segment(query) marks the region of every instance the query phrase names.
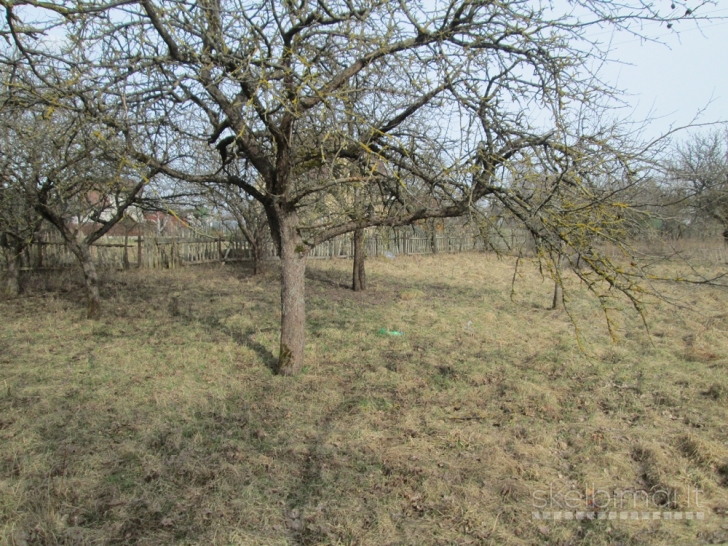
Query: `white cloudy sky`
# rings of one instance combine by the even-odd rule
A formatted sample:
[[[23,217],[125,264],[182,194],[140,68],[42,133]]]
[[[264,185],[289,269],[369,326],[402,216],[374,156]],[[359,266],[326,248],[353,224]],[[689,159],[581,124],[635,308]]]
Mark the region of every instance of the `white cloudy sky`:
[[[668,30],[665,26],[646,29],[650,35],[659,37],[663,44],[647,43],[625,34],[612,36],[607,33],[599,38],[608,42],[611,36],[613,48],[612,58],[619,59],[623,63],[613,63],[602,70],[604,80],[628,92],[624,98],[631,106],[622,111],[622,117],[639,120],[649,117],[655,118],[647,130],[646,136],[654,138],[671,127],[690,123],[700,110],[704,110],[697,121],[701,122],[728,121],[728,20],[715,20],[701,23],[698,29],[694,23],[680,23],[675,25],[678,33]],[[720,5],[705,10],[715,16],[728,17],[728,6]]]

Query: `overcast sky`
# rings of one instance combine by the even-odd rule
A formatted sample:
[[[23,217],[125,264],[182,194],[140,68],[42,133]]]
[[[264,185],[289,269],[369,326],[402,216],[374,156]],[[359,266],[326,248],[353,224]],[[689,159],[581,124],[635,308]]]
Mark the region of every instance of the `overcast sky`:
[[[699,118],[698,122],[728,121],[728,20],[701,23],[698,29],[694,23],[683,22],[675,25],[677,34],[664,26],[645,29],[649,35],[659,37],[665,44],[648,43],[625,34],[614,35],[612,39],[612,58],[621,60],[624,64],[613,63],[603,68],[603,79],[629,93],[624,98],[631,107],[623,110],[622,117],[638,120],[650,117],[655,118],[648,128],[645,137],[654,138],[673,127],[690,123],[701,109],[706,109]],[[728,17],[728,7],[720,6],[707,10],[716,16]],[[608,43],[611,34],[607,31],[600,39]]]

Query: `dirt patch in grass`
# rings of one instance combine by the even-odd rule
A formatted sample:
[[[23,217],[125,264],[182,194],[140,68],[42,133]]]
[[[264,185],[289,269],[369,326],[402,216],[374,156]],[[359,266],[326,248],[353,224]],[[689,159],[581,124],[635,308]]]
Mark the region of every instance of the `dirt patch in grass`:
[[[307,279],[308,329],[306,367],[298,378],[280,378],[269,372],[278,345],[279,285],[274,264],[260,278],[236,267],[109,273],[103,279],[106,316],[101,322],[84,321],[81,285],[70,275],[32,278],[24,297],[0,303],[0,500],[0,544],[256,544],[562,544],[714,544],[728,541],[728,299],[716,290],[674,286],[665,288],[688,307],[682,310],[656,300],[647,307],[653,338],[640,329],[640,319],[626,307],[617,324],[620,341],[613,345],[599,308],[575,279],[566,279],[570,308],[584,344],[581,351],[567,313],[549,310],[553,285],[530,266],[522,264],[512,298],[513,263],[484,253],[368,261],[368,291],[356,294],[346,288],[351,273],[349,260],[312,261]],[[628,519],[563,520],[563,513],[610,513],[628,512]],[[691,513],[692,519],[642,519],[642,513]],[[404,336],[380,335],[383,328]]]

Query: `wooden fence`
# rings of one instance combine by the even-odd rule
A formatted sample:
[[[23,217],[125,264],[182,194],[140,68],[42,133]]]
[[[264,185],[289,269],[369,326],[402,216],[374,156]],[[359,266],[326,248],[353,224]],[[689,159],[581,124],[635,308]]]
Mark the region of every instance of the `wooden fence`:
[[[217,262],[248,258],[250,254],[247,243],[241,240],[206,237],[156,237],[147,235],[128,237],[104,237],[91,246],[91,253],[97,268],[172,268],[187,265]],[[77,266],[78,261],[61,240],[42,240],[33,243],[26,251],[23,261],[27,269],[61,268]]]
[[[149,268],[173,268],[198,264],[244,261],[252,259],[252,251],[248,242],[230,233],[224,237],[185,232],[184,236],[165,237],[148,234],[137,236],[105,236],[91,247],[92,258],[99,269]],[[532,243],[526,232],[520,229],[502,229],[486,238],[478,234],[458,233],[453,234],[441,233],[435,237],[409,229],[370,230],[365,239],[364,246],[367,257],[408,255],[493,250],[509,253],[531,250]],[[641,254],[664,256],[676,255],[713,263],[728,263],[728,247],[724,244],[722,236],[707,239],[686,238],[682,239],[660,238],[632,242]],[[23,269],[58,269],[78,266],[76,259],[63,242],[46,233],[26,249],[22,259]],[[351,234],[346,234],[318,245],[309,252],[310,259],[352,258],[355,251]],[[274,245],[270,241],[264,246],[263,259],[277,259]],[[623,256],[618,248],[607,247],[603,250],[616,259]],[[0,268],[5,266],[4,260],[0,260]]]
[[[163,237],[146,234],[137,236],[105,236],[90,248],[97,268],[169,268],[206,263],[239,261],[252,259],[252,251],[248,242],[229,234],[225,237],[203,236]],[[460,252],[486,249],[494,243],[487,243],[481,236],[472,234],[439,234],[434,237],[403,230],[390,230],[389,232],[373,231],[365,237],[365,252],[368,257]],[[46,234],[27,248],[22,260],[24,269],[52,269],[78,266],[76,259],[63,242]],[[352,236],[347,234],[323,243],[312,249],[308,254],[311,259],[353,258],[354,248]],[[514,230],[508,242],[500,241],[499,247],[503,249],[521,246],[527,239],[525,233]],[[277,259],[274,245],[270,242],[264,246],[263,259]]]

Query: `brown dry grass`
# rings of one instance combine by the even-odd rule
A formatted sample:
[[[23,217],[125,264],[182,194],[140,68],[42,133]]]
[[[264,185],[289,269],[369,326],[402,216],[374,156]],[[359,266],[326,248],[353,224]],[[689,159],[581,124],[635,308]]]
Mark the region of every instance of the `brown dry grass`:
[[[100,324],[82,320],[80,285],[67,276],[37,277],[25,297],[0,303],[0,523],[0,544],[193,544],[216,545],[353,544],[365,545],[404,544],[710,544],[728,541],[728,299],[716,289],[681,286],[664,287],[688,308],[680,309],[658,301],[648,306],[652,344],[627,306],[619,318],[621,341],[613,345],[598,306],[575,280],[569,281],[571,311],[586,344],[580,352],[568,315],[548,310],[552,285],[531,266],[521,267],[514,297],[510,298],[513,263],[483,253],[369,261],[369,292],[347,291],[350,261],[313,261],[309,273],[307,366],[298,378],[280,378],[269,373],[279,325],[276,271],[255,279],[235,267],[107,274],[103,284],[107,316]],[[703,521],[533,521],[535,494],[550,487],[588,506],[597,490],[641,492],[655,488],[671,493],[661,510],[687,510],[688,494],[699,488]],[[403,338],[378,335],[379,328],[405,331]]]

